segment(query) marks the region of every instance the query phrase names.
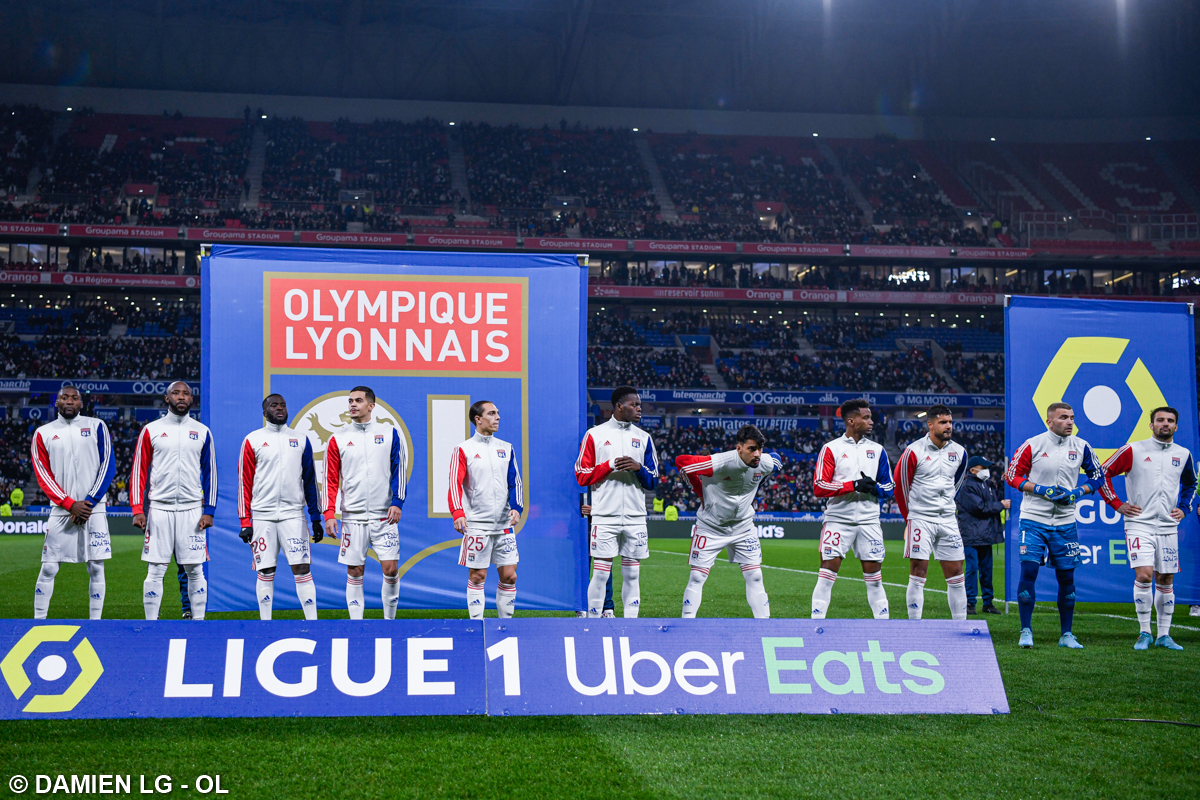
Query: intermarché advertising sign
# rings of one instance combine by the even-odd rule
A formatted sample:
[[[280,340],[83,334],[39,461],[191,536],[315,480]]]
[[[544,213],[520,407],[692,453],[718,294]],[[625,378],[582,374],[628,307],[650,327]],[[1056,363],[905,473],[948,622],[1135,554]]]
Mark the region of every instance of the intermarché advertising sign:
[[[212,620],[201,626],[182,621],[80,621],[67,625],[26,620],[0,623],[0,718],[256,717],[295,716],[496,715],[778,713],[1008,713],[1008,706],[988,628],[983,621],[515,618],[486,620],[298,621]]]

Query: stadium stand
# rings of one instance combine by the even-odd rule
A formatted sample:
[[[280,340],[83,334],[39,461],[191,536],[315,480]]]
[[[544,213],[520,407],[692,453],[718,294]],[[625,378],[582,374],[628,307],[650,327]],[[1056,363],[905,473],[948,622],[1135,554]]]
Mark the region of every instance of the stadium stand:
[[[10,197],[26,192],[30,172],[49,144],[54,114],[35,106],[19,105],[0,105],[0,153],[3,157],[0,161],[0,195]]]
[[[810,357],[787,351],[742,351],[738,356],[720,358],[717,368],[730,388],[780,389],[817,388],[896,391],[945,392],[952,390],[936,372],[929,354],[913,350],[886,355],[868,355],[860,351],[824,351]]]
[[[648,347],[594,347],[588,346],[588,383],[592,386],[616,386],[624,384],[646,387],[708,387],[713,384],[693,357],[679,350],[668,348],[656,349]]]

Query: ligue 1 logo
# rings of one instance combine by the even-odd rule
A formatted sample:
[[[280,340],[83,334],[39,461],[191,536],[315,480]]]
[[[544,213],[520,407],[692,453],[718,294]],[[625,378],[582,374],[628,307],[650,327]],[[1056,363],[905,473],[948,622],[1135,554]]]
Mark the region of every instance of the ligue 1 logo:
[[[1131,365],[1125,355],[1130,339],[1110,337],[1068,337],[1049,362],[1031,399],[1041,419],[1050,403],[1062,401],[1070,402],[1077,411],[1077,428],[1081,422],[1080,433],[1092,443],[1098,458],[1102,461],[1122,446],[1148,437],[1149,414],[1154,407],[1168,404],[1159,386],[1140,357],[1136,357]]]
[[[95,685],[104,671],[97,653],[87,638],[83,638],[71,652],[79,666],[80,672],[67,687],[57,694],[38,694],[33,696],[21,711],[29,713],[61,713],[73,710]],[[20,700],[32,683],[24,667],[42,643],[69,642],[79,629],[77,625],[43,625],[29,630],[12,648],[0,662],[0,672],[15,699]],[[39,660],[36,667],[38,677],[49,684],[59,681],[68,673],[67,660],[56,654],[49,654]]]

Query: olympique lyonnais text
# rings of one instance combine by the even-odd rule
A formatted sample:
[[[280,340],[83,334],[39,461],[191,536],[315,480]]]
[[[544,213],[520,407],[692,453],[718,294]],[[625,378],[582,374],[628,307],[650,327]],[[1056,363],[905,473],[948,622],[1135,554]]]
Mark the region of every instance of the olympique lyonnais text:
[[[382,369],[491,372],[510,372],[522,369],[523,283],[465,282],[439,280],[347,280],[272,278],[270,285],[270,357],[272,369]]]

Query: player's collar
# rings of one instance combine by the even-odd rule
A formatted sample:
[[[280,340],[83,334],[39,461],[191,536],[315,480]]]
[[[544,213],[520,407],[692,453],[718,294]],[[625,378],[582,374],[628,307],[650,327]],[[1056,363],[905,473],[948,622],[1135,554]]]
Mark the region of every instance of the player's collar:
[[[487,444],[491,443],[494,435],[486,434],[482,434],[476,431],[473,438],[482,443]]]
[[[168,409],[167,414],[163,416],[165,421],[183,426],[185,420],[189,418],[189,416],[186,412],[184,415],[177,415],[173,410]]]
[[[1055,443],[1060,445],[1066,442],[1070,438],[1068,434],[1068,436],[1060,436],[1052,431],[1048,430],[1047,432],[1051,438],[1051,441]]]
[[[609,419],[614,425],[616,427],[623,430],[627,430],[632,427],[632,422],[625,422],[617,420],[615,416],[614,416]]]
[[[279,424],[270,422],[266,422],[265,427],[266,429],[271,431],[277,433],[283,432],[286,428],[286,423]]]
[[[373,420],[369,419],[365,422],[353,422],[351,423],[356,430],[364,431],[368,429],[371,425]]]

